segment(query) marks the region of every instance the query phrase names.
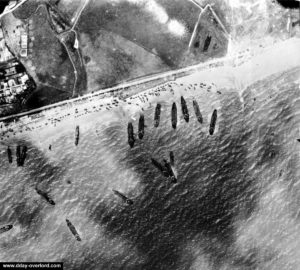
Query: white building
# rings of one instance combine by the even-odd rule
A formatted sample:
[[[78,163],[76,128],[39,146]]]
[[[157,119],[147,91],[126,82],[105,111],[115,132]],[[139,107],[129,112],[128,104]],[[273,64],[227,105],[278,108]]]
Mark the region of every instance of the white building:
[[[20,41],[21,45],[20,56],[23,57],[27,57],[28,40],[28,37],[27,32],[26,34],[25,32],[20,35],[21,43]]]

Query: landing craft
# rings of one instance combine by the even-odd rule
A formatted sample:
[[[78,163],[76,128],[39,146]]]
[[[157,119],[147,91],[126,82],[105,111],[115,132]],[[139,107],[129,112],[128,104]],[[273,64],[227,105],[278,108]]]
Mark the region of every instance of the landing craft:
[[[116,195],[122,199],[126,204],[131,205],[133,204],[133,201],[120,192],[116,190],[112,190],[114,193]]]
[[[77,124],[75,131],[75,145],[77,146],[79,142],[79,134],[80,136],[79,131],[79,127]]]
[[[133,126],[131,122],[129,122],[128,125],[128,130],[127,128],[128,134],[128,143],[132,149],[133,147],[135,142],[134,133]]]
[[[173,172],[169,162],[165,159],[163,159],[164,165],[164,166],[166,169],[166,170],[171,177],[173,174]]]
[[[10,148],[8,146],[7,151],[8,159],[9,163],[12,163],[13,159],[12,161],[12,152]]]
[[[216,108],[213,112],[212,117],[211,115],[211,120],[209,130],[209,134],[212,135],[214,134],[215,127],[217,119],[217,112]]]
[[[160,170],[160,171],[165,177],[169,177],[169,174],[167,170],[163,165],[153,158],[151,158],[152,163],[156,168]]]
[[[167,160],[163,159],[164,165],[167,171],[169,179],[170,178],[171,178],[173,183],[176,183],[177,181],[177,180],[174,173],[172,168],[170,164]]]
[[[67,225],[72,233],[75,237],[77,241],[81,241],[81,239],[76,229],[72,223],[67,219],[66,218]]]
[[[184,98],[183,97],[182,95],[181,97],[181,101],[182,113],[185,121],[188,122],[189,122],[189,114],[186,102]]]
[[[176,129],[177,123],[177,107],[175,101],[172,106],[171,115],[171,121],[173,129]]]
[[[169,156],[170,154],[170,162],[171,166],[174,166],[175,162],[174,152],[172,151],[171,150]]]
[[[158,103],[155,109],[154,122],[154,127],[158,127],[159,125],[160,120],[161,108],[161,104]]]
[[[1,234],[10,230],[13,228],[13,225],[6,225],[0,228],[0,234]]]
[[[27,152],[27,146],[25,146],[27,145],[23,146],[21,153],[20,160],[20,165],[23,166],[26,158]]]
[[[138,131],[138,135],[139,139],[143,139],[144,133],[144,126],[145,128],[144,121],[144,116],[145,115],[141,114],[139,120]]]
[[[197,117],[198,122],[202,124],[203,122],[203,118],[201,113],[200,110],[199,106],[196,100],[193,100],[193,105],[196,117]]]
[[[54,205],[55,205],[55,202],[49,197],[47,193],[42,191],[37,188],[35,188],[37,193],[45,199],[49,204]]]
[[[17,166],[21,166],[20,163],[21,165],[20,159],[21,161],[21,146],[19,145],[17,145],[16,151],[16,155],[17,159],[16,157]]]

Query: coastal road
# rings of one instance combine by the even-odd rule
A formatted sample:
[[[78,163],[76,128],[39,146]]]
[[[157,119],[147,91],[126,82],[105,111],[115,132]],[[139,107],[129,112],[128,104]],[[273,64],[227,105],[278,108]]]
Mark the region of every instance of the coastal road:
[[[40,108],[0,118],[0,121],[7,121],[16,119],[24,116],[42,112],[43,111],[48,110],[69,104],[75,102],[82,100],[89,99],[104,94],[115,94],[117,93],[130,96],[129,92],[124,92],[131,88],[138,87],[138,85],[141,92],[144,90],[144,87],[140,87],[141,85],[152,82],[156,81],[156,80],[161,82],[158,84],[162,84],[165,82],[174,80],[188,75],[193,73],[197,71],[211,68],[222,65],[227,62],[233,61],[233,58],[221,58],[204,63],[198,64],[194,66],[190,66],[182,69],[162,73],[151,76],[143,77],[143,78],[131,81],[109,88],[99,90],[79,97],[66,100],[53,104],[41,107]]]
[[[29,111],[0,118],[0,121],[10,122],[28,115],[36,114],[51,110],[59,107],[70,106],[77,103],[88,102],[94,99],[98,99],[104,94],[129,97],[159,85],[176,80],[188,76],[192,77],[199,82],[199,73],[204,72],[205,74],[204,81],[217,80],[211,77],[212,71],[216,68],[226,67],[226,77],[231,76],[231,80],[234,80],[233,85],[243,91],[249,85],[255,81],[262,79],[273,74],[279,73],[299,66],[300,58],[295,56],[300,44],[300,38],[294,38],[269,47],[261,48],[249,60],[249,55],[242,56],[241,54],[218,59],[177,70],[162,73],[135,80],[109,88],[103,89],[75,98],[42,107]],[[275,55],[281,55],[280,59],[273,56]],[[226,86],[222,85],[221,88]]]
[[[12,8],[4,12],[0,15],[0,19],[5,15],[10,13],[17,9],[17,8],[23,4],[27,1],[29,0],[21,0],[19,3]]]

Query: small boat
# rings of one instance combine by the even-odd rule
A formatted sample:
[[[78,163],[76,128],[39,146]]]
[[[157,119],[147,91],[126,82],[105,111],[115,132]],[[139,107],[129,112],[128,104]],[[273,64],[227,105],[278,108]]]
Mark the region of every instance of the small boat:
[[[128,132],[128,144],[129,144],[132,149],[133,147],[135,142],[134,133],[133,126],[131,122],[130,123],[129,121],[127,130]]]
[[[171,115],[171,121],[173,129],[176,129],[177,123],[177,107],[175,101],[172,106]]]
[[[77,146],[79,142],[79,138],[80,134],[79,130],[79,126],[77,124],[75,131],[75,145]]]
[[[13,228],[13,225],[6,225],[2,227],[0,227],[0,234],[1,234],[10,230]]]
[[[203,118],[201,113],[200,110],[199,106],[196,100],[193,100],[193,105],[196,117],[197,117],[198,122],[202,124],[203,122]]]
[[[189,114],[186,102],[184,98],[183,97],[182,95],[181,97],[181,104],[183,117],[186,122],[189,122]]]
[[[55,202],[49,197],[47,193],[42,191],[37,188],[36,187],[36,192],[46,200],[49,204],[54,205],[55,205]]]
[[[77,241],[81,241],[81,239],[76,229],[72,223],[71,224],[70,220],[66,219],[67,225],[69,228],[71,232],[75,237],[75,238]]]
[[[116,190],[112,190],[114,193],[116,195],[123,200],[126,204],[131,205],[133,204],[133,201],[127,197],[122,193]]]
[[[159,125],[160,119],[161,109],[161,105],[158,103],[155,109],[154,122],[154,127],[158,127]]]
[[[210,125],[209,130],[209,134],[212,135],[214,134],[216,124],[217,118],[217,112],[216,108],[213,112],[213,113],[211,117]]]
[[[145,125],[144,122],[144,116],[145,115],[141,114],[139,120],[138,131],[138,135],[139,139],[143,139],[144,133],[144,129]]]

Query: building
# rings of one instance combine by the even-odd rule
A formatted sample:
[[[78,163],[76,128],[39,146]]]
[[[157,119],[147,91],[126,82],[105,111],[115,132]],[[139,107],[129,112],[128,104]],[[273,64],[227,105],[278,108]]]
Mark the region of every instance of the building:
[[[12,66],[14,67],[12,67],[5,69],[5,76],[7,77],[17,74],[16,67]]]
[[[19,62],[15,61],[11,61],[4,64],[0,68],[0,105],[12,103],[15,101],[17,96],[22,95],[29,89],[29,85],[30,79],[26,72],[24,68]]]
[[[8,106],[13,106],[17,102],[25,98],[32,90],[35,86],[34,82],[28,75],[24,67],[15,57],[9,50],[6,44],[4,36],[3,30],[0,23],[0,105],[0,109],[5,108]],[[28,43],[28,35],[25,27],[21,27],[17,26],[15,32],[16,41],[20,40],[19,41],[20,55],[22,57],[27,57]]]
[[[28,53],[28,34],[24,32],[22,34],[21,32],[20,39],[20,48],[21,46],[20,52],[20,56],[23,57],[27,57]]]

